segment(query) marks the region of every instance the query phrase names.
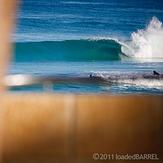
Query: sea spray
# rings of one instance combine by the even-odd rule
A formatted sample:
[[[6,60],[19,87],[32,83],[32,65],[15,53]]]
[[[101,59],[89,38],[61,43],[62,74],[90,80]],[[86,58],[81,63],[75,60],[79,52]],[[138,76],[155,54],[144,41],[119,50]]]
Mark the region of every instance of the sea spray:
[[[146,28],[147,29],[141,29],[136,32],[133,32],[131,36],[131,41],[127,42],[125,46],[123,44],[121,48],[121,49],[124,54],[129,57],[131,57],[139,59],[150,59],[159,58],[163,58],[163,27],[162,22],[161,22],[155,17],[152,18],[152,19]]]

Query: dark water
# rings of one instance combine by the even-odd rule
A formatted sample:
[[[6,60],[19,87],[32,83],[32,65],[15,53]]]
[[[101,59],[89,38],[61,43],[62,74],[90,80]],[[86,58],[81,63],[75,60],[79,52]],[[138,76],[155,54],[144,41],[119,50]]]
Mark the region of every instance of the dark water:
[[[162,0],[140,0],[81,0],[23,0],[21,7],[17,14],[18,20],[17,32],[12,36],[15,43],[15,48],[13,60],[11,65],[10,72],[16,74],[18,73],[38,75],[63,75],[67,76],[76,75],[81,76],[93,73],[101,74],[104,76],[109,73],[118,74],[127,73],[125,74],[142,73],[151,74],[155,70],[163,74],[163,45],[161,44],[163,36],[163,28],[161,24],[163,20],[163,4]],[[158,81],[145,81],[145,83],[121,83],[114,85],[82,85],[76,84],[54,85],[54,91],[58,92],[97,93],[138,93],[163,94],[163,80]],[[41,86],[33,86],[29,89],[19,88],[16,90],[37,91],[41,91],[42,90]],[[144,29],[143,34],[138,33],[137,29]],[[137,32],[134,40],[131,36],[133,32]],[[151,21],[154,16],[156,17]]]

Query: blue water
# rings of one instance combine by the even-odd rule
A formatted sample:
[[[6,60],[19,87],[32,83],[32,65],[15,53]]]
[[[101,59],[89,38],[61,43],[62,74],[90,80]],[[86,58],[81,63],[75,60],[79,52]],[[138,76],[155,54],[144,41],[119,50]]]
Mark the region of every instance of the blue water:
[[[145,73],[150,74],[155,70],[163,74],[163,58],[159,56],[155,58],[141,59],[130,58],[125,56],[121,48],[125,42],[131,40],[131,34],[139,29],[145,29],[151,20],[153,16],[157,17],[161,23],[163,20],[163,4],[162,0],[129,0],[74,0],[23,0],[17,13],[18,23],[16,31],[13,35],[13,39],[15,43],[15,47],[13,61],[11,64],[9,73],[14,74],[51,75],[63,75],[67,76],[76,75],[86,75],[93,73],[103,74],[108,73],[119,74],[124,73],[128,74],[139,73]],[[121,94],[128,93],[159,94],[163,94],[163,84],[161,80],[159,84],[147,85],[131,84],[94,85],[68,84],[53,85],[53,91],[58,92],[89,93],[106,93]],[[31,91],[42,91],[42,87],[33,86],[30,88],[16,88],[16,90]]]

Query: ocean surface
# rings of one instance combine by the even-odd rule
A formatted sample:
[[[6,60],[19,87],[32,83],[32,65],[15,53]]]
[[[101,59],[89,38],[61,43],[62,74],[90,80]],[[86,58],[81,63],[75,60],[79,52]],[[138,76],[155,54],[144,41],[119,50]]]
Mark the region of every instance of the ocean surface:
[[[16,31],[13,35],[14,49],[14,56],[9,70],[9,74],[29,74],[35,76],[39,76],[84,77],[99,77],[105,80],[105,84],[99,82],[90,84],[72,83],[59,84],[59,83],[54,84],[51,91],[66,93],[100,93],[123,94],[163,94],[163,79],[162,75],[154,74],[153,70],[163,75],[163,1],[161,0],[83,0],[22,0],[20,7],[17,13],[17,27]],[[45,91],[42,85],[27,86],[10,88],[15,91]]]

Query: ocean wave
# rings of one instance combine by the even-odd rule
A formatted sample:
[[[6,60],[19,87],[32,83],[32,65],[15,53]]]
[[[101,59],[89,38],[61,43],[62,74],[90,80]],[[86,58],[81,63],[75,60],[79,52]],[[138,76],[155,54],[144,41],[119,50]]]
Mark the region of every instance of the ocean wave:
[[[142,30],[138,30],[137,32],[133,32],[131,36],[131,40],[127,41],[122,41],[116,38],[106,37],[95,37],[79,39],[51,41],[29,42],[17,42],[15,48],[15,60],[18,61],[39,61],[37,62],[44,61],[109,61],[116,60],[129,59],[143,61],[163,61],[163,26],[161,22],[154,16],[146,29]],[[40,36],[35,35],[39,38]]]
[[[116,60],[120,60],[121,50],[121,46],[120,42],[117,41],[119,40],[99,38],[98,39],[92,38],[94,39],[76,40],[56,41],[33,42],[20,42],[15,44],[15,52],[14,50],[15,55],[14,59],[18,62],[28,61],[32,62],[33,61],[39,61],[37,62],[44,61],[95,61],[101,61]]]

